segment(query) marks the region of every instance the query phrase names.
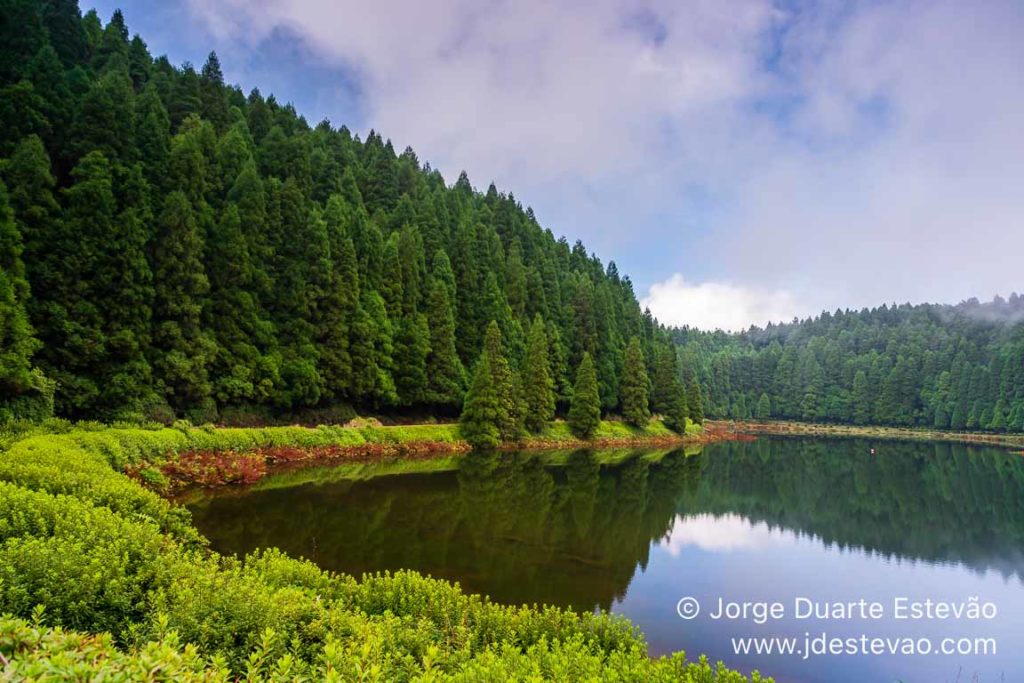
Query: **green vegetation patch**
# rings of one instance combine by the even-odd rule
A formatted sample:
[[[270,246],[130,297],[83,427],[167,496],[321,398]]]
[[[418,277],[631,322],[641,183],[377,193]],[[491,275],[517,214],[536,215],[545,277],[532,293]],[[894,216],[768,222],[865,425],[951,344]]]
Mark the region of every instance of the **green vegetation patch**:
[[[2,678],[81,678],[202,680],[307,678],[317,680],[537,680],[748,681],[747,677],[703,661],[687,662],[682,655],[649,659],[643,638],[626,619],[607,614],[580,613],[549,607],[503,606],[464,592],[456,585],[403,571],[353,578],[324,571],[271,549],[238,560],[208,551],[184,512],[113,469],[191,448],[247,448],[270,443],[309,444],[356,437],[341,429],[281,429],[262,430],[170,429],[115,429],[26,436],[0,454],[0,615],[0,649],[5,659]],[[401,431],[403,435],[452,434],[444,425]]]

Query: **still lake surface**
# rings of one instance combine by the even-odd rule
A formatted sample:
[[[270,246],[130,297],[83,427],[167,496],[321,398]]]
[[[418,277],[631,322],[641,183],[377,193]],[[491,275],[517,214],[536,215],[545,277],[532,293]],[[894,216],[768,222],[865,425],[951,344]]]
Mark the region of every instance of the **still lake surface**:
[[[653,655],[682,649],[748,672],[756,667],[781,682],[950,681],[1024,681],[1024,458],[996,449],[944,444],[765,438],[755,442],[714,444],[697,453],[677,451],[580,451],[569,453],[474,454],[431,461],[354,465],[286,472],[263,480],[254,488],[203,494],[189,502],[196,525],[219,551],[230,554],[273,546],[329,569],[349,573],[408,568],[461,583],[463,588],[505,603],[549,603],[583,610],[604,609],[628,616],[644,631]],[[933,653],[804,655],[806,633],[812,638],[882,638],[888,650],[899,638],[930,639]],[[897,619],[897,601],[943,601],[959,606],[974,598],[995,608],[995,618]],[[843,618],[796,617],[801,597],[812,603],[879,602],[884,615],[876,620],[855,610]],[[780,603],[786,615],[758,624],[752,620],[714,618],[719,601]],[[732,638],[793,636],[798,654],[735,654]],[[996,654],[936,654],[946,637],[962,648],[973,649],[974,639],[995,639]],[[687,595],[701,602],[700,614],[688,621],[679,617],[676,604]]]

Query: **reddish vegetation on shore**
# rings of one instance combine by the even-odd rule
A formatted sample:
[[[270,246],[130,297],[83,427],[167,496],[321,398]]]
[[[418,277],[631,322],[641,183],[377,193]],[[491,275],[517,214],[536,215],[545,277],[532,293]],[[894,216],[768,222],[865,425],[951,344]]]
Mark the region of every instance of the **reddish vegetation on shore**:
[[[427,458],[471,451],[470,446],[463,441],[410,441],[402,443],[365,443],[354,445],[303,446],[277,446],[257,448],[246,452],[231,450],[191,450],[180,453],[158,466],[171,491],[193,486],[211,487],[254,484],[274,469],[294,465],[298,466],[339,461],[373,461],[391,458]],[[635,446],[699,445],[728,440],[752,440],[756,437],[736,431],[727,423],[706,424],[702,432],[683,435],[647,435],[636,438],[606,438],[589,441],[559,438],[530,438],[518,443],[504,444],[500,450],[534,449],[539,450],[574,448],[617,448]],[[128,472],[138,477],[140,472]]]

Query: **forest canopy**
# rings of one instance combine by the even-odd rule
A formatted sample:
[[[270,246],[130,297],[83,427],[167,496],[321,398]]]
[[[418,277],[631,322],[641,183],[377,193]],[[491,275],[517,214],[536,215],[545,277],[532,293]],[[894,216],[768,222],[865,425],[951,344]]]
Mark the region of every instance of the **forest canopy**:
[[[1024,431],[1024,297],[1015,294],[985,303],[972,299],[957,305],[886,305],[871,310],[826,312],[816,318],[734,334],[683,329],[673,331],[687,372],[694,372],[704,390],[703,408],[710,418],[779,418],[818,422],[912,426],[955,430]]]
[[[654,359],[671,357],[670,374],[678,374],[668,333],[640,308],[630,280],[576,243],[556,238],[510,193],[475,190],[464,172],[451,184],[408,148],[399,153],[375,130],[364,138],[325,120],[312,126],[288,104],[226,84],[216,53],[199,69],[152,56],[140,36],[132,37],[119,10],[105,25],[93,10],[83,16],[74,0],[11,0],[0,28],[0,227],[0,420],[57,414],[74,419],[236,421],[312,415],[341,417],[357,410],[458,415],[492,320],[500,331],[503,359],[515,373],[527,375],[531,425],[568,410],[577,367],[588,354],[596,372],[601,410],[618,411],[627,347],[635,337],[655,383]],[[542,371],[528,352],[530,345],[547,357]],[[679,412],[678,395],[661,407]],[[668,397],[674,385],[651,395]]]

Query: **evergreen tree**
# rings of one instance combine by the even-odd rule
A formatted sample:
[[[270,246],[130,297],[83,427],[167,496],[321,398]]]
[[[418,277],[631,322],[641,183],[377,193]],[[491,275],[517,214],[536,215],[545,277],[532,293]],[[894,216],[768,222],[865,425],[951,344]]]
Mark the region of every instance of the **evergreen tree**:
[[[568,423],[570,428],[576,436],[582,439],[589,439],[599,426],[601,417],[600,400],[596,372],[592,361],[589,352],[584,352],[577,370],[571,406],[568,415]]]
[[[762,392],[759,398],[756,409],[755,417],[762,420],[771,418],[771,408],[770,399],[767,393]]]
[[[523,369],[523,385],[524,399],[526,406],[525,425],[528,430],[537,433],[542,431],[546,424],[554,418],[555,406],[554,382],[550,374],[550,362],[545,324],[543,319],[538,313],[530,327]]]
[[[483,352],[488,355],[491,372],[491,380],[497,389],[499,399],[502,405],[498,427],[502,440],[511,441],[519,437],[521,413],[521,396],[503,344],[501,331],[496,321],[492,320],[485,332]]]
[[[26,392],[33,386],[31,358],[40,344],[34,337],[25,306],[29,296],[29,286],[25,276],[25,269],[21,257],[23,250],[22,239],[15,223],[13,213],[9,206],[6,187],[0,182],[0,388],[5,396],[12,396]]]
[[[695,377],[689,383],[687,390],[687,404],[689,411],[689,418],[696,424],[703,424],[704,418],[704,414],[702,398],[702,393]]]
[[[853,397],[853,419],[855,424],[861,425],[866,424],[870,421],[872,401],[867,376],[863,370],[858,370],[854,378],[852,387]]]
[[[427,317],[421,313],[413,312],[401,318],[394,343],[395,357],[401,361],[396,364],[395,381],[400,403],[406,405],[422,404],[426,402],[429,382],[427,371],[427,364],[431,349],[430,344],[430,331]]]
[[[634,336],[630,341],[625,356],[625,365],[620,386],[623,415],[627,422],[636,427],[642,427],[648,424],[650,417],[650,412],[648,402],[648,380],[645,361],[639,338]]]
[[[189,412],[203,420],[211,418],[213,410],[210,399],[212,391],[208,376],[208,365],[216,348],[201,325],[204,300],[209,291],[209,284],[201,258],[203,246],[191,205],[184,193],[176,191],[168,194],[157,222],[158,232],[152,255],[156,287],[154,304],[153,365],[159,389],[171,405],[181,412]]]
[[[991,418],[987,425],[987,429],[994,431],[1001,432],[1006,430],[1007,426],[1005,402],[1001,397],[995,404]]]
[[[685,433],[689,411],[683,386],[678,378],[674,378],[673,386],[666,406],[663,410],[663,420],[665,425],[669,428],[679,433]]]
[[[270,324],[265,320],[253,290],[256,279],[248,242],[243,232],[239,210],[235,203],[229,203],[210,235],[208,246],[207,270],[210,274],[211,298],[206,317],[208,327],[213,330],[217,348],[211,367],[211,376],[215,398],[222,405],[237,405],[252,401],[263,401],[271,395],[274,382],[274,372],[268,372],[259,343],[266,343]]]
[[[494,447],[501,441],[509,441],[518,438],[517,420],[519,409],[513,374],[505,357],[499,327],[493,320],[487,327],[483,349],[474,372],[473,379],[466,397],[460,422],[462,436],[475,447],[482,448]]]
[[[499,426],[503,419],[503,409],[497,388],[493,385],[491,380],[493,373],[489,356],[484,352],[477,362],[469,389],[466,396],[460,420],[460,434],[472,447],[482,449],[493,448],[499,445],[501,440]]]
[[[461,404],[465,383],[465,372],[456,350],[454,313],[449,292],[449,288],[440,277],[432,277],[428,285],[427,318],[430,336],[430,352],[426,359],[427,385],[426,402],[441,406],[457,407]]]
[[[967,426],[967,417],[964,402],[958,401],[955,406],[953,413],[950,419],[950,428],[954,430],[964,430]]]

